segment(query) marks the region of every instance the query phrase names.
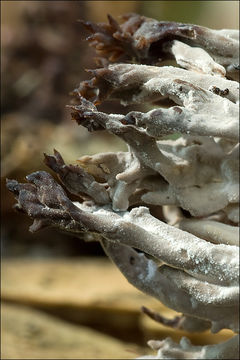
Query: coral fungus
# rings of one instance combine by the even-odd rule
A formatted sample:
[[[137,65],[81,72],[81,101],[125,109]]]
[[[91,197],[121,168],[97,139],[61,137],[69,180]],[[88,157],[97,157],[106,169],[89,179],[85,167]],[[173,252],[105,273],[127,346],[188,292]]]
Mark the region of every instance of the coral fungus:
[[[76,165],[66,165],[61,155],[56,151],[51,155],[45,155],[45,162],[58,176],[62,183],[69,192],[79,197],[79,201],[72,201],[63,189],[48,172],[40,171],[27,176],[28,183],[19,183],[14,180],[8,180],[7,186],[16,196],[18,209],[28,214],[34,221],[30,230],[35,231],[46,226],[53,226],[69,232],[92,232],[101,243],[105,251],[131,284],[142,291],[156,298],[169,307],[181,313],[181,317],[169,320],[144,308],[148,315],[169,326],[190,331],[202,331],[210,328],[213,333],[225,328],[238,334],[239,284],[239,239],[238,234],[239,212],[239,152],[238,108],[239,90],[239,49],[238,32],[233,30],[212,30],[201,26],[169,22],[161,22],[134,14],[124,16],[120,25],[110,15],[108,24],[83,23],[92,34],[88,37],[89,44],[96,49],[98,69],[91,70],[92,79],[82,82],[74,92],[77,101],[69,106],[74,120],[91,131],[106,130],[124,140],[128,147],[127,152],[105,153],[81,157]],[[184,337],[178,344],[169,339],[161,341],[149,341],[149,345],[157,352],[155,359],[238,359],[238,336],[234,335],[230,340],[216,345],[194,346]],[[132,111],[126,115],[98,112],[97,105],[107,99],[119,100],[123,104],[148,104],[148,112]],[[178,133],[177,140],[168,136]]]

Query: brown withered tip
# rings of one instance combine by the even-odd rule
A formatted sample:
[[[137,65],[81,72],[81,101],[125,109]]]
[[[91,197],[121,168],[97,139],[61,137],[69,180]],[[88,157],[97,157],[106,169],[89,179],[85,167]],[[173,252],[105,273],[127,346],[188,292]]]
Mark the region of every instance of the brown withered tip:
[[[92,34],[85,39],[89,42],[91,47],[94,47],[98,56],[96,62],[98,64],[103,62],[105,57],[105,67],[106,65],[106,59],[108,63],[118,61],[122,61],[127,60],[128,56],[127,54],[128,52],[132,53],[131,48],[133,49],[132,45],[130,45],[131,41],[131,37],[136,29],[136,21],[130,21],[130,25],[119,24],[112,16],[108,14],[107,16],[108,20],[108,23],[93,23],[88,21],[78,20],[83,25],[85,29]],[[134,14],[134,18],[139,17],[139,15]],[[129,21],[125,18],[123,18],[124,22]],[[133,13],[129,16],[132,17]],[[131,54],[131,56],[135,54]]]
[[[97,121],[96,117],[99,116],[95,114],[90,110],[84,109],[80,106],[76,106],[68,105],[67,107],[73,110],[71,113],[72,120],[76,121],[78,125],[84,126],[90,132],[102,130],[106,129]]]
[[[77,22],[78,22],[83,25],[83,26],[86,30],[92,32],[90,33],[94,33],[98,31],[99,29],[99,28],[98,24],[94,23],[90,21],[86,21],[81,19],[78,19]]]
[[[60,167],[64,167],[65,163],[60,153],[55,149],[54,150],[54,156],[46,154],[47,153],[42,154],[44,155],[43,163],[44,162],[46,166],[47,166],[57,173],[59,168]]]
[[[109,96],[112,90],[113,90],[111,84],[113,75],[107,67],[105,67],[98,69],[86,69],[86,71],[92,74],[93,78],[89,80],[82,81],[79,85],[79,87],[72,92],[75,97],[82,97],[90,101],[95,105],[98,105]]]
[[[111,24],[112,29],[116,29],[114,30],[119,31],[121,32],[122,31],[120,26],[116,20],[109,14],[107,14],[107,16],[110,26]]]

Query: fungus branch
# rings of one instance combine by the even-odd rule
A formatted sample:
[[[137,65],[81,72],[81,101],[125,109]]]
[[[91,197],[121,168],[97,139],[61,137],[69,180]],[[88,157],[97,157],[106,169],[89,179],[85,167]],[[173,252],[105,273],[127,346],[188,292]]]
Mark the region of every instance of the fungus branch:
[[[100,208],[95,205],[74,203],[70,201],[63,190],[47,172],[37,172],[26,177],[30,184],[20,184],[13,180],[8,180],[8,189],[15,193],[18,201],[18,208],[26,212],[35,220],[31,229],[33,231],[48,220],[48,225],[55,226],[76,232],[87,231],[100,233],[106,240],[102,242],[106,251],[131,283],[178,311],[212,321],[215,331],[225,327],[235,330],[237,325],[234,311],[238,305],[238,280],[237,276],[238,262],[237,253],[235,246],[219,245],[212,244],[181,230],[166,224],[150,215],[147,208],[136,208],[128,212],[115,213],[109,208]],[[147,260],[143,254],[139,254],[131,248],[136,248],[147,253],[166,265],[158,267],[153,260]],[[222,253],[226,255],[222,259]]]

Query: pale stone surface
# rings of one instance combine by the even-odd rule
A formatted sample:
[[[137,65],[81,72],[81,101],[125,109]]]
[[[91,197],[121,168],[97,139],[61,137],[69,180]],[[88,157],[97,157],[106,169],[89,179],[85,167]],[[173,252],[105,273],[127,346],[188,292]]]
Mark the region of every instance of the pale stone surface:
[[[128,359],[133,358],[140,354],[139,349],[134,345],[121,342],[111,337],[90,329],[86,327],[73,325],[41,312],[27,307],[16,305],[4,305],[2,307],[2,358],[7,359],[85,359],[89,358],[94,359]]]

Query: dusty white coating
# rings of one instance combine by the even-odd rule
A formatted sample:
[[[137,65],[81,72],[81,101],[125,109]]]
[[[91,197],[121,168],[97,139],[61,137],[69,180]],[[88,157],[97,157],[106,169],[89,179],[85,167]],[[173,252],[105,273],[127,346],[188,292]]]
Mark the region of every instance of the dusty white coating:
[[[184,68],[198,72],[213,75],[224,77],[226,75],[226,71],[224,67],[215,62],[209,54],[204,50],[198,47],[192,47],[180,41],[174,40],[172,45],[171,50],[176,60],[177,64]]]

